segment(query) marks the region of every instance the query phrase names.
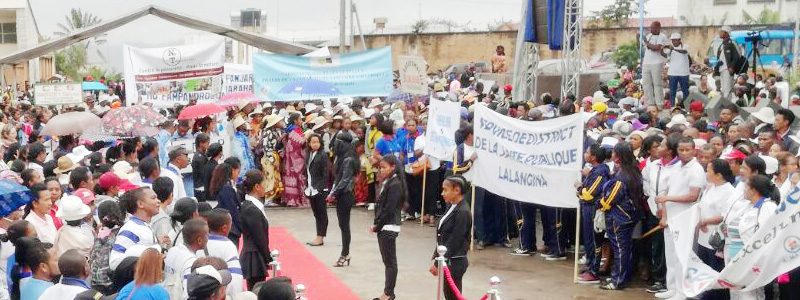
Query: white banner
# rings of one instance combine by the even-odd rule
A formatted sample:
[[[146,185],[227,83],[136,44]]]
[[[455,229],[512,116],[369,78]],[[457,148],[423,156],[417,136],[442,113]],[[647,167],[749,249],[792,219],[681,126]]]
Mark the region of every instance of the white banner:
[[[44,106],[55,105],[71,105],[83,103],[83,92],[81,83],[57,83],[53,84],[34,84],[34,96],[35,104]]]
[[[761,224],[751,240],[746,243],[743,248],[725,267],[721,272],[717,273],[704,264],[691,261],[683,266],[686,271],[681,285],[686,296],[693,297],[706,290],[715,289],[726,289],[749,291],[762,287],[771,282],[780,275],[800,267],[800,206],[798,202],[800,198],[800,189],[796,187],[778,208],[776,212],[760,212],[774,214],[766,224]],[[688,227],[695,227],[697,223],[696,217],[687,212],[678,216],[669,226],[678,226],[684,225],[677,235],[685,234]],[[692,250],[692,245],[679,237],[675,239],[679,258],[696,256]],[[681,240],[681,244],[676,243]]]
[[[576,208],[578,203],[573,183],[580,180],[580,172],[582,161],[583,123],[580,115],[576,114],[538,122],[524,121],[501,115],[482,105],[476,105],[474,120],[474,144],[477,154],[477,158],[473,166],[473,183],[490,191],[495,194],[514,200],[555,207]]]
[[[427,95],[429,91],[428,92],[426,65],[424,58],[417,56],[399,56],[398,59],[399,64],[400,88],[401,91],[413,94],[422,95]]]
[[[460,128],[460,105],[456,102],[430,99],[429,112],[427,123],[427,129],[425,133],[425,137],[426,141],[424,150],[424,154],[429,155],[438,159],[448,161],[452,161],[455,147],[455,132]]]
[[[210,44],[200,44],[155,48],[138,48],[125,45],[123,49],[123,55],[125,67],[126,92],[128,103],[152,103],[157,107],[171,107],[177,104],[187,104],[190,99],[196,98],[198,102],[216,101],[220,97],[222,90],[222,77],[225,59],[224,50],[224,44],[220,42]]]
[[[234,92],[253,92],[253,70],[252,65],[238,64],[224,64],[223,94]]]
[[[680,270],[683,279],[678,288],[681,289],[684,295],[698,295],[703,291],[715,285],[715,281],[718,276],[718,272],[707,265],[699,258],[695,251],[699,247],[703,247],[697,244],[698,232],[697,225],[700,218],[700,210],[699,205],[695,205],[674,218],[669,222],[666,230],[670,230],[674,241],[677,252],[677,257],[682,267]]]

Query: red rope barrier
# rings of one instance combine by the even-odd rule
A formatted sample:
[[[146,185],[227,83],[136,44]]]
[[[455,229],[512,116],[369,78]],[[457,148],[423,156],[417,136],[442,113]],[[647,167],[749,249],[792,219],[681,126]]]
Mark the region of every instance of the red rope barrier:
[[[489,296],[488,294],[484,294],[481,298],[480,300],[488,300]]]
[[[445,264],[442,268],[444,275],[445,278],[450,288],[454,293],[455,297],[459,300],[466,300],[459,290],[458,289],[452,277],[449,269]]]

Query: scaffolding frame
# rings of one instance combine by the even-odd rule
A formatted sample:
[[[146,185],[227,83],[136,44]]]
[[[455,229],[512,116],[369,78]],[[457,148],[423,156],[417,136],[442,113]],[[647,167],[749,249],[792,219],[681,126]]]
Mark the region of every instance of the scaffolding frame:
[[[581,70],[582,68],[581,49],[582,39],[582,20],[583,0],[565,0],[564,37],[562,49],[562,66],[561,91],[561,99],[570,94],[578,97]]]

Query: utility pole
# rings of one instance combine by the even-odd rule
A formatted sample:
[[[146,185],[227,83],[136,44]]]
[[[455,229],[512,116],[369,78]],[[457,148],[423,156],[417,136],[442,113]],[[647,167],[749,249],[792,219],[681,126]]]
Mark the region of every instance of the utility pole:
[[[339,54],[343,54],[346,53],[345,47],[346,47],[345,43],[346,29],[346,0],[340,0],[340,14],[339,31],[340,29],[339,36],[340,41],[339,44]]]
[[[349,23],[350,27],[349,44],[348,52],[352,52],[354,50],[355,46],[355,32],[354,15],[355,11],[354,9],[354,5],[352,0],[348,0],[350,1],[349,5],[350,9],[350,19]]]

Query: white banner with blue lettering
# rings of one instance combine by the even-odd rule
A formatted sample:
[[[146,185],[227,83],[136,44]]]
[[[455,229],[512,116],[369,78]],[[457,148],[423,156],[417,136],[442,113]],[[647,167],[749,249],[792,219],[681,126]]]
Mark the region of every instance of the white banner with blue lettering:
[[[455,132],[459,129],[461,119],[459,102],[445,101],[431,99],[429,107],[429,116],[427,122],[427,129],[425,133],[426,144],[423,153],[441,160],[452,161],[455,147]]]
[[[472,168],[473,183],[495,194],[514,200],[545,205],[554,207],[575,208],[578,204],[574,183],[580,180],[580,171],[582,162],[583,122],[579,114],[542,121],[524,121],[501,115],[482,105],[476,105],[474,119],[474,145],[477,154],[477,158]]]

